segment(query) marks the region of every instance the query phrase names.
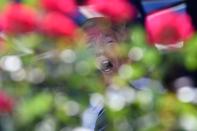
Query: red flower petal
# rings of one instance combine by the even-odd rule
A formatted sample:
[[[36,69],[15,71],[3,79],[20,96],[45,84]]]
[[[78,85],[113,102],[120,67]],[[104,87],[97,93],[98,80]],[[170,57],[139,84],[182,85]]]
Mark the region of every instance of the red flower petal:
[[[0,52],[2,48],[3,49],[4,44],[4,40],[2,36],[3,36],[3,23],[1,15],[0,18]]]
[[[94,7],[96,11],[97,11],[109,17],[112,21],[119,22],[127,21],[133,18],[135,14],[135,11],[133,6],[128,2],[126,1],[128,0],[108,0],[110,1],[102,0],[89,0],[88,3],[90,5]]]
[[[5,32],[12,33],[22,33],[29,32],[33,31],[36,27],[37,22],[36,18],[36,14],[32,9],[21,4],[12,4],[8,6],[3,15],[3,30],[4,28]]]
[[[73,21],[69,18],[62,14],[57,12],[52,12],[48,14],[44,17],[44,18],[41,25],[44,32],[49,35],[56,36],[73,36],[77,27]]]
[[[190,18],[188,15],[183,13],[183,14],[177,12],[169,11],[162,12],[156,13],[154,13],[147,17],[146,22],[146,29],[148,33],[149,40],[153,43],[166,44],[175,44],[178,42],[183,41],[189,38],[193,33],[193,29]]]
[[[0,16],[0,33],[3,29],[3,23],[2,16]]]
[[[12,112],[14,104],[14,100],[9,96],[5,93],[7,92],[1,91],[0,92],[0,112],[3,113],[8,113]]]
[[[41,4],[46,10],[51,11],[56,11],[65,13],[72,14],[77,8],[75,0],[41,0]]]
[[[183,40],[185,40],[189,38],[191,38],[192,34],[193,36],[194,30],[194,29],[191,23],[192,23],[191,20],[191,19],[187,14],[184,14],[180,15],[177,19],[177,24],[178,22],[180,27],[184,26],[184,28],[178,28],[180,33],[181,33],[181,38],[182,36]]]

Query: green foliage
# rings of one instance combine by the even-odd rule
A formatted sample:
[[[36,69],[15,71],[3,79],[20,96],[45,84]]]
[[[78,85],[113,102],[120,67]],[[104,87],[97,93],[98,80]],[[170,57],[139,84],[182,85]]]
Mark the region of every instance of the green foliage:
[[[11,130],[6,128],[2,131],[15,131],[45,130],[45,123],[53,131],[59,131],[62,129],[72,129],[81,126],[81,117],[83,113],[89,105],[91,96],[96,93],[104,99],[105,110],[109,131],[162,131],[179,130],[184,131],[196,129],[197,121],[196,116],[197,114],[195,102],[182,101],[178,99],[177,92],[170,92],[165,87],[161,87],[167,76],[166,74],[174,70],[170,68],[174,65],[181,65],[187,70],[195,72],[197,69],[197,54],[196,49],[197,39],[196,35],[192,40],[188,41],[182,49],[174,51],[160,51],[154,46],[148,44],[143,28],[139,26],[130,27],[130,39],[126,42],[119,45],[117,49],[118,55],[123,59],[127,59],[119,72],[112,77],[112,85],[115,85],[114,90],[120,94],[125,90],[124,94],[117,97],[120,99],[112,99],[112,106],[108,97],[108,88],[104,82],[102,73],[96,68],[96,58],[93,50],[89,49],[83,40],[78,40],[74,41],[67,39],[59,39],[49,38],[40,34],[31,34],[19,36],[10,36],[5,39],[5,49],[1,53],[0,87],[9,92],[15,100],[15,106],[12,114],[1,115],[2,119],[9,119],[10,127],[15,127]],[[11,71],[3,67],[3,61],[6,56],[15,56],[21,61],[21,66],[19,70],[15,71]],[[133,89],[130,85],[136,80],[147,77],[150,82],[145,85],[144,89]],[[27,4],[35,6],[37,1],[31,0],[24,0]],[[2,5],[7,2],[1,2]],[[2,125],[6,122],[0,122]],[[187,126],[188,123],[192,125]]]

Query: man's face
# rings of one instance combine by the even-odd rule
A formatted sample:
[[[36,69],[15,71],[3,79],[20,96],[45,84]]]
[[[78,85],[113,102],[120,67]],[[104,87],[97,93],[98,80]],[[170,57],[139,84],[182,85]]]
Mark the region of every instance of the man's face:
[[[89,47],[94,50],[94,53],[96,57],[97,61],[97,65],[100,71],[102,72],[104,79],[108,84],[111,83],[111,79],[113,76],[117,71],[121,63],[120,57],[119,56],[117,50],[119,43],[116,32],[114,31],[109,23],[105,23],[105,21],[98,19],[94,19],[87,24],[85,28],[86,30]]]

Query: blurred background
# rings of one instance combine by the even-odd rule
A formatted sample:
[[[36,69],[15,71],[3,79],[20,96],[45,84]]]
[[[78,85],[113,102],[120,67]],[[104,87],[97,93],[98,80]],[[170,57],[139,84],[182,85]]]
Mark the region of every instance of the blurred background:
[[[197,131],[197,82],[197,54],[196,50],[197,46],[197,37],[195,33],[196,25],[195,0],[108,0],[4,0],[0,0],[0,131],[105,131]]]

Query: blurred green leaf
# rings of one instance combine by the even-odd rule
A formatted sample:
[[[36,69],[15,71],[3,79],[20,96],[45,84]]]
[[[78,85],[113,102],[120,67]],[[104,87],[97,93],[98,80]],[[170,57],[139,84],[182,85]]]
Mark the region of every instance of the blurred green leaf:
[[[18,109],[17,111],[19,116],[18,117],[19,123],[20,121],[23,125],[28,124],[32,122],[38,118],[43,116],[48,112],[50,111],[52,107],[52,103],[53,99],[52,95],[46,92],[42,92],[37,94],[31,98],[24,99],[20,105],[18,105]]]

